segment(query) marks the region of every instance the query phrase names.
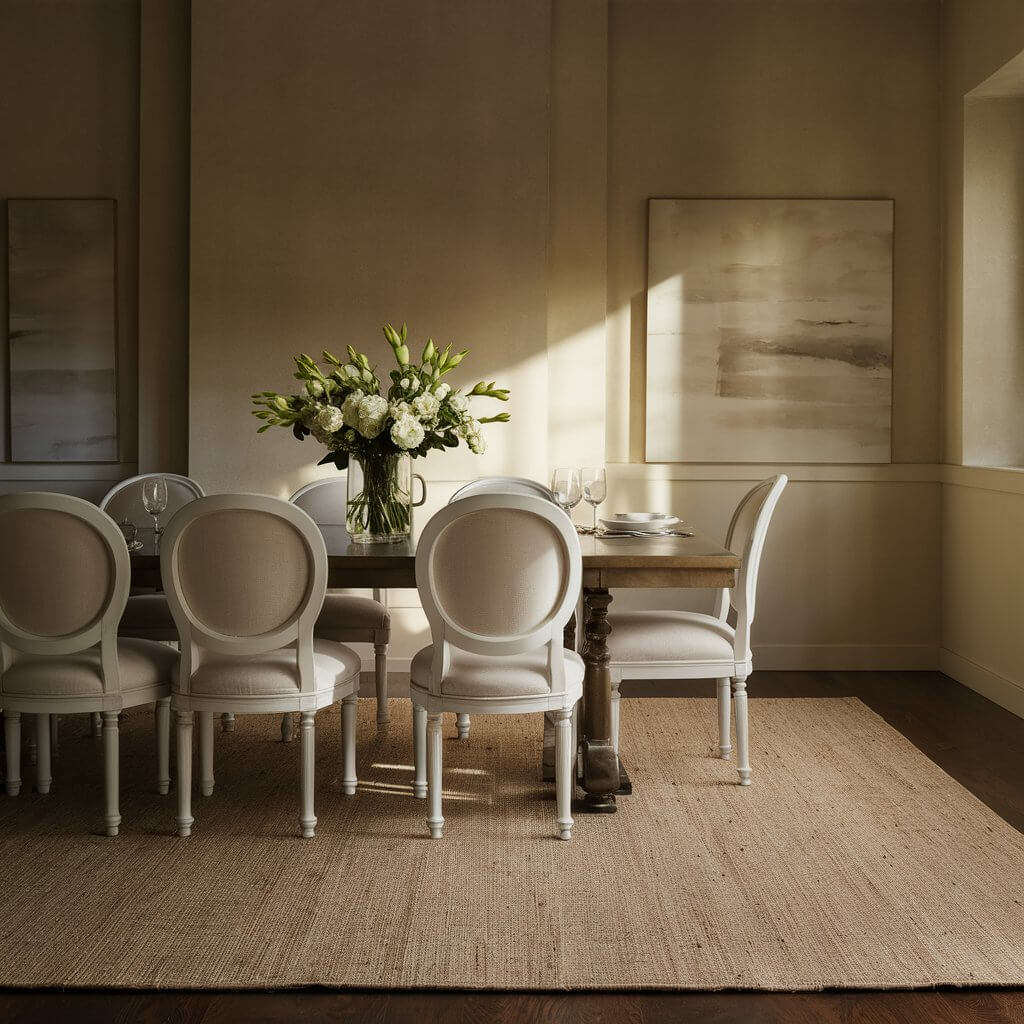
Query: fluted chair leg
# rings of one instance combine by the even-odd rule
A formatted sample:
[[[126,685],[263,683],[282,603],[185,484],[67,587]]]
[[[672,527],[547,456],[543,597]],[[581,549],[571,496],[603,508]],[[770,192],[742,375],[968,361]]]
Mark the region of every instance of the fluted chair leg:
[[[559,839],[570,840],[573,823],[571,812],[571,800],[573,783],[572,710],[556,711],[556,739],[556,808]]]
[[[379,726],[389,722],[388,696],[387,659],[388,644],[374,644],[375,660],[375,678],[377,709],[377,722]]]
[[[301,749],[300,753],[301,765],[301,802],[300,825],[303,838],[311,838],[315,836],[315,828],[317,821],[314,811],[315,732],[315,713],[303,711],[301,715],[300,730]]]
[[[155,717],[157,756],[157,789],[159,794],[168,794],[170,786],[169,758],[170,736],[170,697],[159,699],[156,704]]]
[[[20,762],[21,756],[21,713],[17,711],[4,710],[4,723],[6,762],[5,787],[7,795],[16,796],[20,794],[21,782]]]
[[[294,722],[291,713],[285,713],[282,715],[281,726],[281,734],[282,742],[292,742],[294,738]]]
[[[102,720],[100,712],[93,712],[91,715],[91,734],[93,738],[100,738],[102,731]]]
[[[121,818],[119,811],[119,738],[118,713],[103,711],[102,716],[102,728],[104,752],[105,804],[104,822],[107,835],[112,837],[118,835]]]
[[[719,732],[719,755],[721,759],[729,759],[732,751],[730,721],[731,699],[731,682],[729,678],[717,679],[717,697]]]
[[[421,799],[427,797],[426,748],[427,718],[426,708],[413,704],[413,727],[414,771],[413,790],[414,796]]]
[[[356,763],[356,727],[358,695],[354,694],[343,700],[341,712],[342,716],[342,790],[345,795],[355,794],[357,786]]]
[[[37,748],[36,771],[36,788],[39,793],[44,795],[49,793],[52,781],[51,764],[51,735],[50,730],[51,716],[46,714],[38,714],[35,716],[36,722],[36,744]]]
[[[748,787],[751,783],[751,770],[749,760],[748,707],[746,684],[746,679],[737,677],[733,680],[734,690],[734,701],[737,760],[737,767],[739,778],[739,785]]]
[[[199,781],[200,793],[203,797],[212,795],[214,788],[214,774],[213,767],[214,747],[213,712],[201,711],[198,713],[199,723]]]
[[[457,735],[458,739],[467,739],[470,732],[471,722],[469,714],[459,713],[456,717]]]
[[[443,717],[440,712],[430,712],[427,716],[427,764],[428,786],[428,814],[427,823],[431,838],[440,839],[443,834],[444,819],[442,815],[442,721]]]
[[[226,733],[233,732],[235,728],[235,713],[226,712],[221,714],[221,725],[222,731]]]
[[[177,772],[178,810],[176,821],[179,837],[190,837],[194,820],[191,811],[192,763],[192,747],[194,712],[178,710],[177,715]]]

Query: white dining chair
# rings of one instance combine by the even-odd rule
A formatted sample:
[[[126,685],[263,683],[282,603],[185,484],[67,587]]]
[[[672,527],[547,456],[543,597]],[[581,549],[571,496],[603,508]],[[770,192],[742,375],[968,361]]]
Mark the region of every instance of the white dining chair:
[[[515,714],[552,711],[556,729],[556,807],[559,838],[571,838],[571,795],[573,782],[572,711],[582,694],[583,662],[577,653],[563,649],[563,629],[575,606],[582,578],[580,544],[572,523],[554,504],[536,495],[496,493],[470,496],[445,506],[428,522],[419,541],[416,559],[416,582],[431,631],[432,644],[419,651],[412,660],[410,689],[414,715],[414,795],[428,797],[428,828],[432,838],[441,838],[443,830],[441,725],[443,712]]]
[[[554,495],[550,488],[539,482],[529,478],[513,476],[487,476],[478,478],[463,485],[453,493],[449,500],[449,504],[466,497],[481,494],[523,494],[534,495],[555,503]],[[468,739],[471,727],[471,718],[469,714],[458,714],[456,718],[457,735],[459,739]]]
[[[545,485],[530,478],[511,476],[489,476],[478,478],[463,485],[449,498],[449,503],[477,494],[504,493],[517,494],[533,494],[555,503],[554,493]]]
[[[622,612],[607,615],[611,631],[608,640],[612,694],[612,738],[617,753],[619,745],[620,683],[628,679],[717,679],[720,758],[729,759],[732,749],[730,738],[730,690],[734,707],[739,785],[751,785],[746,681],[752,670],[751,635],[760,562],[770,521],[788,478],[784,474],[762,481],[746,494],[737,507],[728,528],[725,546],[742,558],[735,586],[717,593],[713,615],[675,610]]]
[[[301,834],[307,838],[315,835],[314,792],[315,714],[320,708],[342,701],[342,790],[349,795],[356,791],[355,723],[360,667],[359,657],[345,645],[313,637],[313,629],[326,593],[327,557],[323,536],[307,513],[289,503],[263,495],[231,494],[205,497],[183,507],[170,522],[161,545],[161,573],[171,612],[181,637],[181,661],[172,694],[172,706],[176,713],[179,786],[177,823],[179,836],[190,836],[193,823],[191,808],[193,713],[199,713],[199,789],[203,796],[213,793],[213,714],[229,712],[233,714],[299,712],[301,716]]]
[[[165,645],[145,640],[117,637],[117,627],[127,599],[130,582],[129,557],[123,535],[112,519],[89,502],[60,493],[23,492],[0,497],[0,653],[2,657],[0,704],[4,709],[7,795],[17,796],[21,787],[20,760],[21,714],[36,715],[36,788],[42,795],[49,792],[51,785],[50,715],[100,713],[104,743],[105,803],[104,828],[108,836],[117,836],[119,828],[119,711],[156,701],[157,789],[162,794],[169,790],[169,699],[178,653]]]
[[[387,606],[387,591],[374,587],[371,598],[342,589],[329,589],[313,635],[332,641],[346,643],[364,642],[373,644],[375,659],[375,680],[378,724],[388,723],[388,691],[387,656],[390,639],[391,618]],[[319,525],[332,525],[344,527],[346,520],[347,494],[347,473],[310,482],[294,493],[289,500],[304,511]],[[291,717],[286,717],[282,724],[282,737],[287,740],[291,739]]]
[[[101,499],[99,507],[118,523],[126,520],[140,528],[152,528],[152,518],[145,510],[143,504],[143,489],[147,480],[162,477],[167,483],[168,504],[162,516],[164,524],[185,504],[205,495],[199,483],[189,477],[171,473],[147,473],[128,478],[117,483]],[[127,604],[118,627],[119,636],[175,643],[179,640],[178,634],[164,594],[159,592],[130,592]],[[93,735],[99,736],[99,718],[93,717]],[[223,724],[225,730],[233,729],[233,722],[227,719]]]

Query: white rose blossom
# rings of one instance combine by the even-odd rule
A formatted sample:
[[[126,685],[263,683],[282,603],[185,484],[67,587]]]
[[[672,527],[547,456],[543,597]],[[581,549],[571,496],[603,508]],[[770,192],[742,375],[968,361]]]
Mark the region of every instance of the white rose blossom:
[[[411,406],[405,401],[398,402],[393,402],[389,407],[389,414],[395,421],[403,416],[411,414]]]
[[[400,448],[404,450],[416,449],[423,441],[425,434],[423,426],[414,416],[407,414],[397,419],[392,426],[390,433],[392,441]]]
[[[362,391],[352,391],[345,399],[342,406],[343,420],[345,425],[354,428],[358,427],[359,419],[359,406],[364,394]]]
[[[388,404],[386,399],[379,395],[366,395],[360,400],[358,408],[359,415],[358,430],[365,438],[372,439],[379,435],[383,428],[385,420],[388,414]]]
[[[317,414],[316,419],[317,425],[324,431],[328,433],[333,433],[340,429],[344,424],[344,416],[341,409],[331,405],[323,407]]]
[[[450,408],[457,413],[465,413],[468,409],[468,400],[464,395],[457,393],[449,395],[448,401]]]
[[[414,398],[411,404],[413,412],[424,422],[431,422],[436,418],[440,408],[440,402],[435,396],[428,393],[425,393]]]
[[[440,401],[447,397],[451,390],[450,386],[446,383],[442,382],[434,387],[433,392],[438,398]]]

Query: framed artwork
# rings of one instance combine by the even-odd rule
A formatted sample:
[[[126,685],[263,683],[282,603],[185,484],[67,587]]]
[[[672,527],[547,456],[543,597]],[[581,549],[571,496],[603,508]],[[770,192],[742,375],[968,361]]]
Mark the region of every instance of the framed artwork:
[[[118,460],[116,277],[116,211],[113,199],[12,199],[7,202],[8,223],[9,401],[11,461],[18,462],[113,462]]]
[[[893,205],[891,200],[797,199],[658,199],[650,201],[647,313],[646,459],[650,462],[734,462],[885,463],[891,459],[892,288]]]

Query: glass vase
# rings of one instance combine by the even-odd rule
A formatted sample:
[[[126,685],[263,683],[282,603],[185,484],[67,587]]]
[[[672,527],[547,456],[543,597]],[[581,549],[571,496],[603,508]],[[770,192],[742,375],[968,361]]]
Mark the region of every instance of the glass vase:
[[[425,485],[422,477],[411,472],[411,458],[407,453],[364,458],[349,457],[347,488],[346,530],[354,542],[361,543],[386,543],[404,540],[412,534],[412,508],[425,502]],[[414,504],[412,498],[412,481],[415,476],[423,486],[422,499]]]

